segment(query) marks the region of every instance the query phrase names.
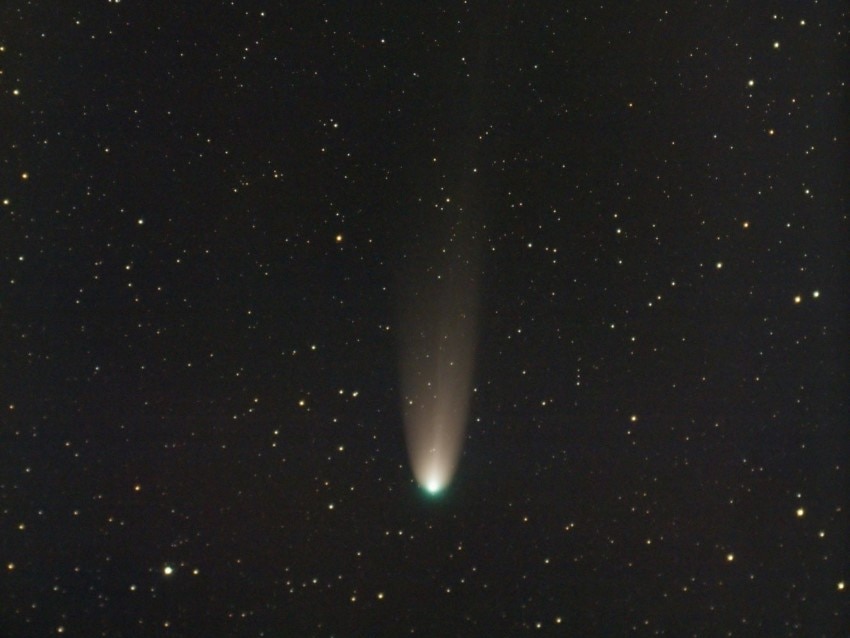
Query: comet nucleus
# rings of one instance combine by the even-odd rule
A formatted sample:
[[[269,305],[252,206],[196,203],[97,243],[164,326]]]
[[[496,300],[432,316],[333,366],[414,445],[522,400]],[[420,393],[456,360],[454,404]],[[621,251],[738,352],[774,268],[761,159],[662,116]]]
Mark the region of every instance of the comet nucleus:
[[[421,242],[412,256],[404,279],[401,318],[401,382],[406,441],[413,474],[418,483],[429,493],[437,494],[451,482],[462,451],[469,411],[477,328],[476,323],[478,301],[477,278],[478,256],[474,233],[461,208],[453,223],[431,220],[430,232],[432,239]]]

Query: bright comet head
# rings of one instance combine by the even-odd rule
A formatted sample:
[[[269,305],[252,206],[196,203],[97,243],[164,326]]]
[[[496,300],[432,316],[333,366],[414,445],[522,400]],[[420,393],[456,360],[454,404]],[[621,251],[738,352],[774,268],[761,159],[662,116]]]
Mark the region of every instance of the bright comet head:
[[[435,495],[441,491],[443,487],[437,480],[430,480],[425,486],[426,491],[431,494]]]

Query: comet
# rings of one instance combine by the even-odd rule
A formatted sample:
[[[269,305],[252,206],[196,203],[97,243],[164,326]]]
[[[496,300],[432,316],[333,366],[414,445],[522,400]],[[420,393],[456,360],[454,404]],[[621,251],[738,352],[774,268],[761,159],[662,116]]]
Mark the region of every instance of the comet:
[[[478,254],[473,229],[460,210],[458,220],[439,233],[431,219],[429,229],[435,237],[442,237],[443,241],[433,239],[411,257],[404,283],[405,292],[401,318],[400,362],[403,417],[406,443],[413,476],[424,491],[432,495],[440,494],[453,480],[461,456],[469,415],[477,334],[478,292]]]

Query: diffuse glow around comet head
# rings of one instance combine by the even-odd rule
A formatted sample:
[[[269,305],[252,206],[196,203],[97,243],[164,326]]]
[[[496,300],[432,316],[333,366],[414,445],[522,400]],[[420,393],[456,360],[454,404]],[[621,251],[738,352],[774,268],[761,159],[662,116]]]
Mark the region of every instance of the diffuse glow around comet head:
[[[427,491],[431,494],[437,494],[444,488],[444,484],[439,481],[439,479],[430,479],[426,482],[424,486]]]
[[[453,478],[462,452],[469,412],[477,328],[476,323],[478,299],[477,282],[477,253],[470,230],[453,226],[445,245],[432,247],[431,254],[418,259],[407,280],[401,320],[401,384],[406,443],[414,478],[425,491],[434,495],[446,488]]]

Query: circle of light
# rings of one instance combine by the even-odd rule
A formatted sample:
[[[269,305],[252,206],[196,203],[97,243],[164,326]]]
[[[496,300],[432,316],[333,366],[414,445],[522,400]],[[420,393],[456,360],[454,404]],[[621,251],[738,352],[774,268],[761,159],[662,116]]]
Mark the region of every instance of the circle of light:
[[[443,489],[444,485],[440,483],[438,479],[432,478],[427,481],[425,485],[425,489],[431,494],[436,494]]]

